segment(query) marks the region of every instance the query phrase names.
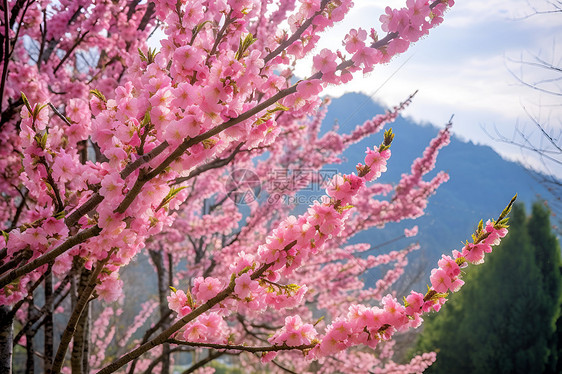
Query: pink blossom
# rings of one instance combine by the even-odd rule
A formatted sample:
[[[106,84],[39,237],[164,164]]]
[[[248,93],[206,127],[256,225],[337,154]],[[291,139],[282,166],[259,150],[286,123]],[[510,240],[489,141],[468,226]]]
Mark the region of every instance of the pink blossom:
[[[96,287],[96,291],[100,298],[108,302],[112,302],[117,300],[122,294],[123,282],[118,277],[117,273],[113,273],[108,276],[103,278],[100,284]]]
[[[434,290],[440,293],[446,293],[451,286],[451,279],[445,271],[441,269],[433,269],[430,278],[432,286]]]
[[[404,229],[404,235],[407,237],[412,237],[417,235],[418,233],[418,226],[416,225],[409,229]]]
[[[367,32],[360,28],[358,30],[354,29],[351,29],[345,38],[343,43],[347,52],[350,53],[354,53],[356,52],[365,46],[364,42],[366,41],[367,36]]]
[[[177,290],[167,297],[168,303],[169,308],[176,312],[178,314],[181,309],[181,308],[187,305],[188,300],[186,295],[184,291],[180,290]]]
[[[242,299],[249,297],[252,293],[258,291],[259,285],[257,281],[251,279],[249,273],[245,273],[235,279],[235,286],[234,291],[237,296]]]
[[[194,285],[192,291],[197,300],[203,303],[209,300],[218,294],[222,290],[223,286],[222,282],[218,279],[213,277],[201,278],[203,277],[199,277],[194,280]]]
[[[320,53],[313,57],[313,66],[314,70],[319,71],[325,74],[335,71],[337,66],[336,58],[336,54],[329,50],[325,48],[320,51]]]

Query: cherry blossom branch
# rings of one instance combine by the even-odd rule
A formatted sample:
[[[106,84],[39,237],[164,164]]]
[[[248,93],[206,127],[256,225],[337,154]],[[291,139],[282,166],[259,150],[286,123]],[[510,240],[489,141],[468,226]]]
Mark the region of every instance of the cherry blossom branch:
[[[3,126],[9,122],[12,118],[19,110],[23,104],[23,101],[20,96],[16,101],[12,102],[9,102],[8,106],[6,109],[1,112],[0,119],[0,130],[1,130]]]
[[[135,349],[124,355],[98,372],[98,374],[108,374],[117,370],[121,367],[151,349],[166,342],[170,337],[184,326],[228,297],[234,292],[235,282],[232,278],[229,285],[215,296],[202,305],[198,307],[151,340],[141,345]],[[262,276],[274,263],[266,263],[251,274],[251,279],[254,280]],[[287,250],[296,244],[296,240],[287,246]]]
[[[163,361],[164,357],[164,354],[160,354],[157,358],[153,360],[150,364],[143,372],[145,374],[150,374],[154,373],[154,369],[159,363]],[[193,349],[191,349],[184,347],[177,347],[170,349],[169,353],[184,352],[193,352]],[[222,352],[221,354],[215,357],[213,357],[213,360],[218,357],[222,356]],[[205,364],[207,363],[206,361]]]
[[[105,198],[98,193],[97,192],[78,208],[73,211],[65,220],[65,224],[70,227],[77,223],[82,216],[92,210],[100,204]],[[120,175],[122,179],[126,178],[142,165],[149,162],[165,150],[168,146],[168,142],[164,142],[157,146],[150,152],[145,154],[129,164],[121,171]]]
[[[22,28],[24,18],[26,13],[30,6],[35,0],[28,0],[24,9],[21,15],[19,24],[17,28],[15,36],[12,41],[11,43],[12,47],[10,53],[10,59],[15,49],[14,47],[19,37],[20,32],[23,27]],[[20,2],[16,2],[16,3],[12,9],[12,15],[10,19],[10,30],[14,25],[18,14],[20,10],[15,8],[18,6],[18,3],[22,3],[26,0]]]
[[[26,334],[29,329],[45,316],[45,314],[47,311],[47,306],[44,306],[36,315],[35,317],[30,318],[27,322],[18,333],[14,339],[14,345],[18,343],[22,336]],[[53,304],[53,310],[65,299],[71,289],[69,288],[65,290],[66,286],[70,281],[70,275],[75,273],[71,270],[71,272],[61,283],[57,288],[53,294],[53,298],[58,298]],[[35,326],[36,329],[42,326],[44,320]],[[57,297],[60,295],[60,298]]]
[[[318,343],[309,344],[305,344],[296,346],[280,345],[266,346],[252,346],[238,345],[224,344],[206,343],[192,342],[182,341],[175,339],[167,339],[166,342],[173,344],[207,348],[211,348],[219,350],[224,350],[243,351],[252,353],[263,352],[275,352],[282,351],[299,350],[301,351],[314,348]]]
[[[53,110],[53,111],[66,125],[70,126],[72,125],[66,117],[50,102],[48,102],[49,107]]]
[[[97,235],[102,231],[97,225],[82,231],[68,239],[61,245],[49,252],[39,257],[27,264],[12,270],[7,274],[0,278],[0,288],[2,288],[9,284],[21,276],[26,274],[54,260],[59,256],[76,245],[80,244]]]
[[[16,211],[9,228],[8,232],[16,228],[21,214],[25,205],[26,205],[28,191],[26,188],[24,192],[22,195],[21,200],[16,209]]]
[[[127,20],[130,20],[134,14],[136,9],[136,7],[140,2],[142,0],[133,0],[129,2],[128,7],[127,16]]]
[[[231,16],[232,12],[232,11],[226,16],[224,24],[217,34],[216,38],[211,50],[208,55],[208,57],[209,57],[215,54],[218,46],[220,43],[224,34],[224,33],[228,27],[232,22]],[[207,61],[208,63],[208,59],[207,57]]]
[[[52,176],[49,165],[47,163],[44,157],[40,157],[39,163],[43,165],[46,169],[47,175],[46,181],[48,185],[47,187],[51,187],[54,196],[52,196],[55,207],[55,214],[57,214],[64,210],[64,205],[61,196],[60,192],[57,185]]]
[[[284,371],[291,374],[298,374],[298,373],[292,370],[287,368],[284,366],[280,364],[275,360],[270,361],[276,366],[283,370]]]
[[[143,336],[141,343],[142,344],[146,343],[152,334],[155,332],[166,323],[169,319],[173,312],[170,310],[168,310],[168,313],[162,316],[158,322],[157,322],[147,330]],[[129,369],[129,374],[133,374],[135,373],[135,369],[138,359],[138,357],[133,360]]]
[[[47,273],[43,273],[39,279],[28,289],[28,295],[32,295],[21,300],[13,306],[11,312],[11,317],[9,318],[13,318],[16,314],[18,310],[22,307],[25,302],[30,302],[33,298],[33,293],[38,286],[42,283],[45,278]]]
[[[20,10],[23,6],[23,4],[27,1],[25,0],[17,0],[13,7],[11,11],[11,15],[9,24],[11,29],[13,27],[15,23]]]
[[[149,2],[145,12],[139,24],[138,29],[139,30],[143,31],[146,27],[150,21],[153,14],[154,14],[155,4],[156,3],[150,2]]]
[[[329,2],[329,0],[323,0],[318,11],[314,13],[314,15],[306,20],[295,32],[292,36],[282,43],[273,51],[268,54],[264,59],[264,65],[266,65],[270,60],[274,58],[293,43],[299,39],[304,32],[312,23],[315,17],[321,14],[324,10]]]
[[[33,254],[32,251],[28,250],[29,249],[25,249],[21,251],[16,255],[15,255],[13,259],[0,266],[0,274],[1,274],[8,270],[16,267],[21,263],[26,261],[30,258],[31,258]]]
[[[134,200],[145,184],[165,170],[168,166],[182,155],[189,148],[241,122],[250,118],[254,115],[264,110],[289,94],[296,92],[296,84],[291,87],[281,91],[237,117],[230,120],[206,132],[195,137],[186,139],[163,161],[157,167],[141,177],[140,175],[132,189],[127,194],[115,211],[117,213],[124,213]],[[165,140],[160,146],[169,145]]]

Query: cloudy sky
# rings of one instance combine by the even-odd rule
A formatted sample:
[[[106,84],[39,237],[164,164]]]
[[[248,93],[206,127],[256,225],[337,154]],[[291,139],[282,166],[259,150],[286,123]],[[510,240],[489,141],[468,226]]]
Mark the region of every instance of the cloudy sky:
[[[524,153],[520,148],[498,142],[496,132],[511,140],[518,129],[531,136],[536,145],[542,145],[538,132],[529,115],[549,125],[554,134],[560,134],[562,127],[562,96],[548,95],[526,87],[517,80],[514,75],[530,83],[549,80],[540,87],[562,93],[562,74],[519,62],[536,62],[535,56],[558,67],[562,66],[562,13],[531,15],[538,11],[547,11],[554,8],[545,0],[458,0],[453,8],[446,14],[445,22],[401,56],[364,77],[359,77],[345,86],[325,90],[332,96],[339,96],[346,92],[361,91],[388,106],[397,104],[418,88],[419,93],[404,114],[420,122],[428,122],[442,127],[454,113],[454,132],[463,139],[492,146],[505,158],[522,160],[528,165],[542,167],[541,161],[533,153]],[[402,7],[406,0],[356,0],[354,8],[345,21],[328,32],[316,50],[327,47],[334,50],[351,27],[375,28],[381,34],[378,18],[386,5]],[[296,72],[302,77],[310,74],[310,61],[303,61]],[[550,171],[562,178],[562,167],[549,163]]]

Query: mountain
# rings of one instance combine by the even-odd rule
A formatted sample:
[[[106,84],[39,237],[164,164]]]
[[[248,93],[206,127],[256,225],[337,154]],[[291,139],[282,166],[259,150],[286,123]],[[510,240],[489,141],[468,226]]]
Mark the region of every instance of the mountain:
[[[439,154],[435,169],[423,178],[428,181],[440,170],[446,171],[451,179],[442,185],[430,199],[425,215],[415,220],[388,224],[383,230],[371,229],[356,236],[352,242],[368,242],[374,245],[387,241],[401,234],[403,229],[418,225],[420,230],[416,237],[409,238],[410,242],[418,240],[422,248],[410,256],[410,263],[423,263],[426,270],[433,268],[443,252],[450,254],[452,249],[460,249],[463,241],[469,239],[480,219],[496,218],[516,192],[518,196],[518,202],[524,202],[529,208],[538,195],[549,197],[547,190],[533,178],[533,174],[518,163],[505,160],[490,147],[462,141],[453,136],[449,145],[443,148]],[[439,129],[430,125],[421,125],[400,116],[395,122],[386,126],[391,127],[396,135],[392,145],[392,156],[388,163],[388,170],[378,181],[396,184],[399,180],[402,173],[409,173],[412,161],[421,155],[431,139],[437,135]],[[384,108],[365,95],[356,93],[351,93],[332,100],[322,130],[327,132],[337,122],[341,133],[349,133],[358,125],[378,114],[384,112]],[[364,158],[365,148],[380,144],[383,133],[377,133],[348,148],[343,155],[345,159],[342,164],[328,166],[343,172],[349,172],[355,169],[355,165]],[[382,252],[400,249],[409,243],[405,239],[381,249]],[[421,277],[423,283],[429,281],[427,273]]]

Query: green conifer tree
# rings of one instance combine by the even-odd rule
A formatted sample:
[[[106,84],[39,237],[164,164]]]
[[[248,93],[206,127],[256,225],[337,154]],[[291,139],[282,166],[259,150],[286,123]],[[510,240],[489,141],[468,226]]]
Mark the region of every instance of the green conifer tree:
[[[556,237],[552,231],[550,223],[550,213],[544,205],[537,202],[533,205],[532,216],[528,224],[528,229],[535,252],[536,260],[543,278],[543,287],[550,302],[548,305],[549,309],[547,316],[553,316],[552,320],[546,321],[544,326],[548,331],[557,330],[557,320],[560,320],[562,297],[561,257],[559,244]],[[562,365],[560,351],[562,348],[559,344],[558,337],[562,331],[558,331],[558,333],[550,336],[548,341],[549,353],[545,373],[552,374],[560,373],[560,365]]]

